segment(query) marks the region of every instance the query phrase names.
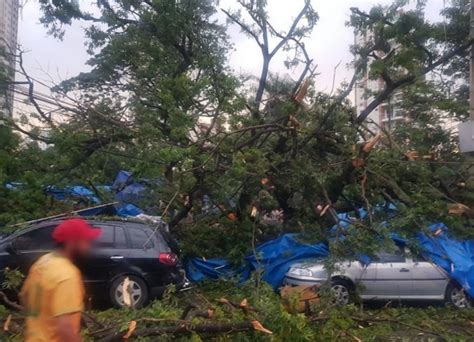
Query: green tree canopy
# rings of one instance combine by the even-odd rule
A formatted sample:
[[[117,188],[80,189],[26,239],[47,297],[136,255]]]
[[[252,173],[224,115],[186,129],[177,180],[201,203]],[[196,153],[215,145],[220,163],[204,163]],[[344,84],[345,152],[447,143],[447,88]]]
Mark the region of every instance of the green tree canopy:
[[[92,70],[65,81],[53,89],[60,99],[58,115],[37,110],[35,119],[50,130],[47,153],[52,156],[49,172],[59,180],[103,181],[119,168],[127,168],[145,177],[165,177],[167,186],[159,189],[156,202],[160,201],[173,228],[192,213],[195,224],[182,229],[186,233],[203,232],[211,245],[225,234],[230,239],[218,247],[232,249],[236,241],[244,241],[238,249],[249,248],[250,240],[283,231],[304,231],[326,237],[328,227],[338,222],[336,212],[365,208],[372,214],[349,232],[348,243],[353,242],[360,248],[370,246],[375,237],[386,235],[388,228],[380,223],[386,218],[372,212],[375,206],[390,202],[398,204],[401,214],[390,227],[402,233],[422,229],[430,221],[443,220],[463,234],[470,234],[465,220],[448,215],[448,206],[472,205],[472,184],[468,180],[468,165],[458,151],[455,138],[445,125],[466,117],[467,58],[470,46],[467,0],[454,0],[442,11],[443,23],[432,23],[424,17],[425,1],[418,1],[414,7],[407,1],[396,1],[391,6],[375,6],[368,13],[352,7],[348,24],[359,34],[367,35],[366,43],[352,46],[354,77],[333,95],[313,90],[312,81],[316,73],[315,64],[304,45],[319,20],[310,0],[305,0],[288,28],[280,28],[270,20],[266,1],[238,0],[239,10],[228,10],[212,0],[98,0],[91,13],[84,11],[78,2],[41,0],[43,22],[54,36],[62,38],[69,24],[77,20],[83,22]],[[240,79],[227,65],[229,42],[226,26],[219,19],[224,16],[260,47],[263,68],[257,80]],[[383,128],[377,134],[367,126],[368,115],[378,106],[390,100],[394,94],[403,94],[401,104],[408,121],[394,129]],[[366,71],[372,79],[381,79],[385,87],[373,96],[367,107],[358,116],[347,99],[355,84]],[[288,69],[300,72],[291,80],[282,79],[271,73],[273,56],[286,53]],[[217,216],[200,216],[204,194],[220,210]],[[283,221],[280,226],[267,225],[261,218],[275,210],[282,210]],[[13,127],[34,138],[39,136],[12,122]]]

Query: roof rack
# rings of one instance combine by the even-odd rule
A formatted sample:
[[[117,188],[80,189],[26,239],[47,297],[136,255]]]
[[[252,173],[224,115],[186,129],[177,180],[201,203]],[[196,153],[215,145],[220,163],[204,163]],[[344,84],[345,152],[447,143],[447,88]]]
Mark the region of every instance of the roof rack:
[[[46,217],[15,224],[6,226],[2,228],[9,228],[32,224],[50,220],[58,219],[70,216],[76,216],[82,212],[94,209],[97,209],[117,204],[120,202],[111,202],[104,204],[100,205],[86,208],[69,212]]]

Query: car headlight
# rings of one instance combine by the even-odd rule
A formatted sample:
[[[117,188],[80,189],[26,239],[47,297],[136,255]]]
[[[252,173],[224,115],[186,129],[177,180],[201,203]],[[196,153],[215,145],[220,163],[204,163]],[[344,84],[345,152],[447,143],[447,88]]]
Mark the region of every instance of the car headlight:
[[[312,271],[308,269],[304,268],[291,268],[289,272],[290,274],[298,276],[312,277],[313,275]]]

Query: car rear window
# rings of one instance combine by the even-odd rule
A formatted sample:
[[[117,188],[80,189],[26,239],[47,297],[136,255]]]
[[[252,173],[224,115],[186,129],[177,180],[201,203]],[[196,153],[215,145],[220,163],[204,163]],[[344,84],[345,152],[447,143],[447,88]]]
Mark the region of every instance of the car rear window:
[[[150,238],[150,237],[152,233],[148,232],[144,229],[140,228],[128,228],[129,235],[131,242],[131,247],[134,249],[153,248],[154,246],[153,239]]]
[[[174,247],[175,242],[170,236],[168,237],[169,234],[158,231],[155,232],[155,236],[158,246],[158,247],[161,252],[173,252],[177,254],[178,254],[178,249],[177,245],[175,246]]]

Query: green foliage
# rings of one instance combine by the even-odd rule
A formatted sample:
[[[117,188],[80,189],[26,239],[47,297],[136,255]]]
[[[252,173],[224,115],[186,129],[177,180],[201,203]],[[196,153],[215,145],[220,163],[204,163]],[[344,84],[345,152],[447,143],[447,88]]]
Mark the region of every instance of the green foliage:
[[[251,283],[237,288],[235,283],[219,281],[205,284],[198,290],[186,293],[177,301],[171,302],[167,299],[155,302],[145,309],[139,311],[119,310],[109,310],[98,314],[103,321],[121,319],[125,330],[130,319],[137,320],[140,324],[140,319],[145,317],[157,319],[175,319],[179,317],[187,302],[192,302],[202,306],[201,310],[206,310],[210,304],[214,312],[213,319],[222,322],[238,322],[256,319],[265,327],[274,332],[272,337],[259,332],[241,333],[229,335],[201,336],[193,335],[192,339],[199,340],[225,341],[229,340],[236,341],[267,341],[275,339],[282,341],[290,340],[295,341],[313,341],[316,335],[310,328],[309,323],[304,315],[294,315],[287,312],[284,308],[278,295],[267,285],[257,290]],[[240,310],[230,310],[227,306],[217,305],[217,300],[222,297],[238,303],[246,297],[250,305],[259,311],[254,313],[249,318]],[[166,341],[170,340],[189,341],[189,338],[177,338],[162,336],[161,340]],[[206,319],[194,318],[193,323],[205,323]]]
[[[53,90],[58,97],[78,99],[78,106],[61,110],[61,120],[38,114],[35,119],[48,129],[48,146],[44,151],[34,144],[20,144],[17,137],[9,133],[8,142],[0,146],[0,176],[2,182],[17,181],[24,184],[24,191],[0,189],[0,224],[18,222],[66,210],[41,193],[44,185],[77,183],[87,185],[109,182],[120,168],[130,170],[138,177],[164,180],[165,185],[151,189],[144,204],[154,214],[163,214],[182,243],[186,255],[211,257],[226,255],[236,263],[258,243],[283,232],[302,232],[312,238],[327,239],[337,212],[363,208],[370,211],[381,203],[396,202],[400,213],[387,227],[381,224],[387,218],[375,212],[346,231],[347,238],[332,249],[339,258],[357,251],[373,252],[385,243],[390,229],[408,237],[434,221],[445,221],[458,236],[472,237],[469,217],[451,217],[447,206],[458,202],[471,207],[474,201],[466,160],[459,152],[455,134],[445,126],[467,116],[467,62],[469,31],[468,0],[453,0],[441,13],[443,21],[433,23],[424,18],[425,2],[396,1],[388,6],[377,5],[366,13],[352,7],[349,25],[367,40],[353,46],[355,75],[354,81],[330,94],[319,93],[312,87],[313,63],[305,55],[304,44],[319,18],[309,1],[305,1],[292,26],[282,32],[271,22],[266,1],[238,1],[241,11],[224,11],[229,20],[260,46],[263,69],[259,79],[243,79],[228,67],[229,38],[227,26],[215,20],[220,4],[216,1],[100,0],[88,14],[80,2],[41,0],[42,23],[61,38],[73,21],[79,21],[86,32],[90,70],[65,81]],[[384,91],[367,94],[374,102],[358,116],[346,98],[355,82],[366,70],[371,78],[384,83]],[[396,106],[407,121],[395,124],[388,120],[381,129],[382,137],[375,148],[369,146],[376,128],[367,121],[371,108],[384,104],[387,117]],[[293,79],[272,75],[270,67],[274,54],[287,55],[287,67],[303,66],[303,73]],[[281,210],[283,219],[275,225],[263,219],[276,210]],[[210,198],[213,215],[203,213],[203,196]]]
[[[89,312],[107,327],[112,327],[121,331],[127,331],[130,321],[135,320],[137,324],[136,332],[146,328],[155,328],[159,326],[172,326],[181,323],[180,318],[184,310],[191,303],[201,312],[210,309],[214,312],[211,319],[193,316],[193,310],[188,314],[193,325],[217,322],[230,323],[257,320],[266,328],[273,332],[271,336],[258,331],[227,334],[202,334],[190,333],[185,336],[176,337],[169,335],[136,338],[137,341],[293,341],[352,341],[357,338],[363,340],[391,340],[401,338],[412,341],[424,341],[438,338],[448,341],[467,341],[472,339],[472,322],[474,318],[474,309],[461,310],[448,307],[403,307],[394,303],[382,306],[366,307],[351,305],[343,307],[329,307],[325,305],[314,305],[309,316],[287,312],[279,295],[267,285],[263,284],[256,285],[256,278],[243,284],[223,280],[201,283],[199,287],[185,292],[174,292],[173,288],[169,289],[161,300],[157,300],[141,310],[123,309],[113,309]],[[2,335],[2,340],[13,341],[21,341],[23,331],[21,318],[16,316],[11,324],[9,333]],[[247,313],[242,310],[219,304],[221,297],[237,304],[246,299],[252,310]],[[97,340],[97,328],[91,324],[81,332],[85,341]],[[11,312],[0,305],[0,318],[3,322]]]
[[[10,223],[36,218],[47,213],[49,208],[48,199],[44,194],[40,183],[42,176],[39,176],[35,169],[33,161],[38,150],[35,146],[21,146],[18,137],[6,126],[0,124],[0,185],[0,226]],[[21,189],[10,189],[4,185],[9,182],[15,182],[18,184],[22,184]]]
[[[5,268],[3,271],[5,280],[4,281],[1,285],[2,289],[6,289],[10,290],[19,291],[20,287],[25,279],[25,275],[17,269],[13,269]]]
[[[388,340],[400,338],[413,341],[422,341],[427,339],[440,337],[449,341],[469,340],[472,328],[471,323],[474,317],[474,311],[439,307],[396,307],[364,308],[351,305],[341,308],[315,307],[312,315],[308,317],[302,314],[291,314],[286,311],[279,296],[268,286],[257,287],[250,282],[239,286],[232,282],[214,281],[203,284],[200,288],[180,295],[171,302],[167,299],[155,302],[147,308],[140,310],[112,310],[96,313],[101,321],[107,324],[122,322],[123,329],[127,330],[128,322],[135,319],[138,323],[137,329],[158,324],[165,325],[171,322],[155,323],[140,322],[142,318],[165,319],[175,319],[180,316],[185,306],[190,302],[198,305],[200,310],[205,310],[211,306],[214,311],[213,320],[224,322],[237,322],[256,319],[266,328],[273,332],[271,336],[258,332],[239,333],[228,335],[199,335],[195,334],[185,337],[159,336],[160,341],[267,341],[353,341],[356,337],[362,340]],[[249,305],[257,310],[247,316],[240,310],[231,309],[224,305],[217,304],[221,297],[239,304],[243,299],[247,299]],[[202,318],[192,318],[194,324],[205,323],[210,321]],[[143,341],[154,340],[157,338],[150,338]]]

